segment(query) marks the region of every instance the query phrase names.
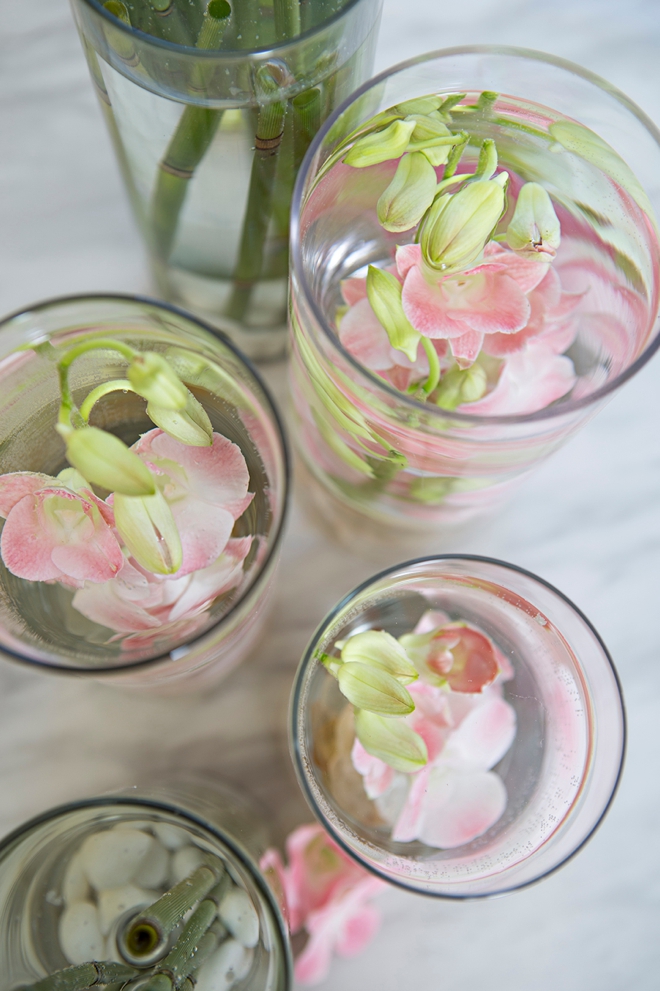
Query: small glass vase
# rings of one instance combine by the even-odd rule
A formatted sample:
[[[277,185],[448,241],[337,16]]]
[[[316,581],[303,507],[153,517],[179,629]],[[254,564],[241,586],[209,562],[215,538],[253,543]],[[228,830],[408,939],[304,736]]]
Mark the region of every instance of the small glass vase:
[[[371,529],[378,541],[384,524],[400,530],[409,541],[416,534],[427,540],[430,529],[448,536],[505,503],[520,478],[552,453],[588,420],[653,356],[660,342],[658,331],[658,234],[653,212],[658,209],[659,133],[649,119],[619,91],[580,67],[525,49],[474,47],[425,55],[392,69],[360,88],[350,103],[332,117],[317,135],[299,177],[293,199],[291,309],[291,384],[296,417],[294,439],[307,471],[318,484],[311,489],[323,516],[342,529],[342,518],[352,513],[356,540]],[[377,201],[393,177],[396,161],[355,168],[342,160],[362,128],[379,112],[438,93],[431,106],[450,96],[451,109],[442,115],[455,135],[463,127],[472,135],[461,160],[459,170],[476,168],[480,141],[489,138],[496,143],[500,168],[509,174],[504,227],[519,182],[542,183],[562,218],[562,237],[552,271],[562,274],[563,299],[572,308],[573,344],[555,344],[551,360],[574,383],[563,396],[530,412],[517,413],[514,385],[500,412],[475,412],[483,402],[463,402],[457,409],[445,399],[420,399],[421,387],[393,384],[397,370],[402,376],[406,358],[391,350],[401,365],[381,374],[368,367],[340,339],[341,322],[353,302],[343,287],[359,287],[370,265],[394,271],[397,245],[417,250],[415,228],[399,234],[387,233],[377,215]],[[497,361],[486,352],[481,373],[497,374]],[[524,364],[534,342],[526,343],[515,355]],[[353,339],[365,347],[362,331],[353,321]],[[482,256],[496,255],[498,234]],[[414,110],[412,102],[397,111],[399,118]],[[400,265],[397,278],[404,283],[405,304],[407,277]]]
[[[589,839],[607,811],[618,784],[624,752],[625,718],[619,682],[607,650],[589,622],[567,598],[540,578],[508,564],[481,557],[446,555],[410,561],[377,575],[347,595],[325,619],[311,641],[298,670],[291,701],[291,746],[296,773],[312,810],[347,853],[385,880],[414,892],[448,898],[469,898],[501,893],[538,881],[565,863]],[[484,638],[489,638],[499,662],[498,679],[479,693],[445,687],[436,691],[421,677],[414,698],[427,726],[415,723],[428,745],[429,763],[415,775],[395,773],[381,761],[367,767],[356,743],[356,711],[322,662],[356,634],[377,629],[398,638],[419,628],[423,617],[441,616],[454,638],[467,627],[478,652],[477,667],[483,662]],[[508,739],[489,759],[485,743],[499,719],[508,720]],[[471,790],[479,788],[484,802],[501,801],[501,808],[489,820]],[[472,838],[461,842],[457,814]],[[410,828],[411,808],[419,831]]]
[[[189,912],[162,941],[162,946],[151,953],[126,954],[126,935],[134,918],[153,904],[161,895],[203,865],[210,864],[224,881],[224,890],[208,889],[208,884],[190,904],[215,896],[222,925],[213,921],[207,935],[199,932],[196,943],[206,959],[187,969],[185,959],[177,974],[179,987],[194,987],[183,982],[188,971],[201,991],[226,991],[233,986],[261,991],[289,991],[292,969],[287,928],[274,897],[257,864],[265,846],[262,826],[250,805],[222,787],[193,784],[133,790],[60,806],[22,825],[0,843],[0,944],[3,963],[0,987],[7,991],[45,981],[49,976],[96,961],[100,969],[105,965],[110,979],[89,982],[108,984],[114,989],[153,973],[160,961],[166,969]],[[52,978],[52,989],[84,987],[80,977],[77,984],[70,974]],[[249,926],[241,925],[232,902],[249,916]]]
[[[254,646],[264,621],[288,501],[288,466],[286,446],[277,410],[255,370],[230,343],[181,311],[143,298],[99,295],[52,300],[6,318],[0,325],[0,509],[5,517],[0,540],[0,656],[45,670],[88,675],[120,685],[163,690],[200,689],[230,672]],[[97,440],[113,435],[128,446],[148,442],[170,444],[170,450],[143,454],[172,514],[183,512],[176,527],[184,546],[194,527],[201,564],[157,573],[119,536],[118,493],[86,482],[70,469],[69,449],[56,429],[61,398],[57,362],[83,349],[70,367],[69,387],[74,404],[101,393],[87,418]],[[209,429],[203,446],[187,446],[156,426],[143,399],[125,380],[127,360],[116,348],[136,348],[175,369]],[[232,463],[237,467],[245,494],[234,507],[223,486]],[[84,570],[90,546],[100,552],[101,575]],[[21,553],[33,556],[37,545],[38,572],[24,571]],[[145,515],[138,518],[137,543],[151,526]],[[230,452],[231,462],[210,463],[216,449]],[[155,540],[166,543],[160,521],[154,523]],[[29,488],[12,496],[12,479]],[[80,526],[85,539],[75,542]]]
[[[298,0],[236,0],[226,22],[215,22],[217,37],[211,38],[205,2],[135,2],[102,4],[96,0],[73,0],[74,15],[136,219],[148,249],[154,279],[163,298],[189,309],[229,334],[251,358],[279,357],[285,346],[289,211],[295,175],[313,134],[324,120],[370,74],[383,0],[311,0],[301,5]]]

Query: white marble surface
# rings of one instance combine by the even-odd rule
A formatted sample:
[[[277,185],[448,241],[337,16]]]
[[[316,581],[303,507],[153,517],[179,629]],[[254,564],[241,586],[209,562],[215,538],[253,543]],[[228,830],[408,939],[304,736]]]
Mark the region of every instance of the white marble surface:
[[[609,646],[622,677],[630,721],[629,756],[619,796],[600,831],[578,858],[541,885],[498,900],[454,905],[392,891],[383,896],[384,925],[367,952],[353,961],[337,961],[324,988],[346,991],[436,991],[555,991],[650,991],[658,987],[660,899],[660,632],[658,598],[660,591],[660,359],[655,358],[581,434],[530,479],[493,531],[462,546],[466,550],[502,557],[537,572],[568,594],[591,618]],[[294,506],[268,634],[256,655],[205,700],[144,698],[0,664],[0,833],[55,803],[122,785],[155,770],[212,769],[239,781],[248,766],[251,787],[270,809],[278,832],[307,817],[289,771],[284,729],[288,692],[295,665],[313,628],[339,596],[372,571],[374,566],[329,543]],[[6,312],[47,296],[88,290],[149,291],[143,256],[129,213],[65,0],[0,0],[0,311]],[[474,42],[521,44],[569,57],[608,77],[660,120],[660,12],[656,0],[407,0],[386,0],[378,68],[429,49]],[[283,395],[281,369],[270,368],[267,375]]]

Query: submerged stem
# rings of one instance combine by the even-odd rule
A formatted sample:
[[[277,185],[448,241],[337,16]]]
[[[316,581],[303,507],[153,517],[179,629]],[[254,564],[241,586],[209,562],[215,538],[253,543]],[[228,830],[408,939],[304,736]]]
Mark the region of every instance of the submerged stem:
[[[300,5],[299,0],[273,0],[273,11],[276,30],[279,40],[288,40],[293,38],[301,33],[301,22]]]
[[[138,971],[131,967],[113,962],[90,962],[63,969],[28,986],[24,986],[20,991],[84,991],[89,988],[120,982],[120,987],[126,982],[139,976]]]
[[[90,392],[80,407],[79,412],[83,420],[87,423],[93,407],[98,401],[106,395],[116,391],[131,392],[136,391],[127,379],[116,379],[101,384]]]
[[[440,364],[438,355],[430,339],[422,335],[421,341],[429,362],[429,375],[423,386],[424,393],[428,396],[434,391],[438,384],[440,377]]]

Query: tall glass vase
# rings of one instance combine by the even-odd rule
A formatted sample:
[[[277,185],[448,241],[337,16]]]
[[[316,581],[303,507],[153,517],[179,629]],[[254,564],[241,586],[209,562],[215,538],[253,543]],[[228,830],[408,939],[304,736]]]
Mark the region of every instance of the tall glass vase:
[[[235,0],[231,5],[221,0],[164,3],[160,0],[129,0],[125,3],[72,0],[74,15],[138,225],[146,242],[155,282],[164,298],[190,309],[231,335],[250,357],[272,357],[282,352],[285,337],[289,210],[294,178],[312,137],[325,118],[368,76],[371,70],[382,0],[274,0]]]

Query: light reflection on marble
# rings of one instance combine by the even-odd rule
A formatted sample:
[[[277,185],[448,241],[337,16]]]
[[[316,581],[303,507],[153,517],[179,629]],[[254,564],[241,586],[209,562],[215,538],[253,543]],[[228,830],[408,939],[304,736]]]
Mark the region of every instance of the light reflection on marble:
[[[660,359],[654,361],[580,434],[526,483],[497,525],[460,549],[504,558],[540,574],[570,596],[595,623],[612,653],[624,683],[630,723],[629,755],[619,797],[601,829],[577,859],[542,884],[506,898],[466,904],[441,903],[392,891],[383,896],[384,926],[366,953],[354,960],[336,962],[324,988],[346,991],[482,991],[592,991],[651,991],[658,986],[660,893],[660,747],[657,740],[660,721]],[[268,632],[257,654],[208,698],[171,700],[131,695],[73,680],[44,677],[8,664],[0,665],[0,833],[55,803],[182,767],[209,770],[240,782],[246,767],[251,790],[265,805],[279,835],[307,815],[289,767],[284,727],[289,688],[295,664],[316,624],[339,597],[374,570],[373,565],[328,542],[295,506],[291,519]],[[148,292],[150,288],[138,237],[133,227],[66,0],[2,0],[0,15],[0,311],[5,313],[47,296],[84,291]],[[659,69],[660,19],[656,0],[463,0],[455,4],[418,0],[403,5],[386,0],[378,68],[430,49],[477,42],[526,45],[572,59],[609,78],[660,121]],[[266,371],[280,397],[287,395],[281,367]]]

